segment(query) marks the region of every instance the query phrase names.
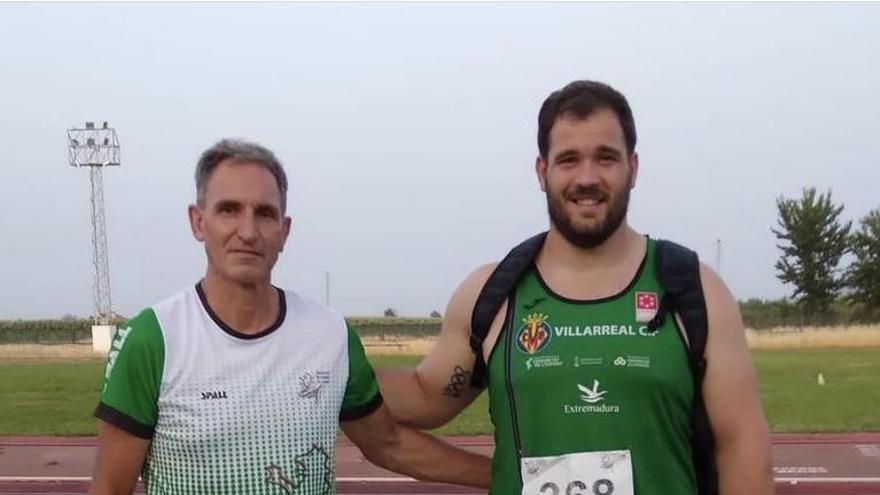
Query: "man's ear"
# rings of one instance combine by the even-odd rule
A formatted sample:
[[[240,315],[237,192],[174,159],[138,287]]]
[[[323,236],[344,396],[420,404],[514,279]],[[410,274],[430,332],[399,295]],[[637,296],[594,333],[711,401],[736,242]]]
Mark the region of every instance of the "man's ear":
[[[288,238],[290,234],[292,226],[292,218],[286,215],[283,220],[283,240],[281,248],[278,252],[283,252],[285,246]]]
[[[190,204],[188,207],[188,214],[191,230],[195,238],[200,242],[204,242],[204,233],[202,227],[203,211],[197,204]]]
[[[639,167],[639,158],[637,153],[633,152],[629,160],[630,164],[630,189],[635,189],[636,180],[638,175]]]
[[[542,191],[546,192],[546,180],[547,162],[539,155],[536,159],[535,164],[535,168],[536,174],[538,178],[540,187]]]

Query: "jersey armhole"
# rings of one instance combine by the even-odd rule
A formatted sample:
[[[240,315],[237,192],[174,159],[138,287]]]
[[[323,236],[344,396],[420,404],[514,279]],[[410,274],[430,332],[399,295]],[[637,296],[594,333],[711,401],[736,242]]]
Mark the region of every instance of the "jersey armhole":
[[[154,428],[144,424],[136,420],[130,416],[100,401],[94,412],[94,417],[103,421],[132,435],[145,440],[151,440],[154,434]]]
[[[515,291],[507,298],[507,306],[502,324],[497,337],[486,360],[487,375],[488,371],[489,365],[494,356],[500,342],[502,338],[510,338],[507,335],[508,329],[513,317],[513,312],[515,311],[516,299]]]
[[[370,415],[378,409],[384,402],[384,400],[380,392],[377,391],[373,398],[361,405],[345,410],[340,410],[339,421],[350,421],[357,420]]]

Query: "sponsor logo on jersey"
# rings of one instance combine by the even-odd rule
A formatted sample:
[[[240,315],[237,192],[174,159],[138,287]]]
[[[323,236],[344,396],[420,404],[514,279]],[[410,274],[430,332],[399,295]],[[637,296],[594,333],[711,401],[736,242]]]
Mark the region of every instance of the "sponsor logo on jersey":
[[[554,355],[550,356],[537,356],[529,357],[525,362],[527,371],[535,368],[542,368],[559,367],[563,366],[563,361],[559,355]]]
[[[577,368],[583,366],[600,366],[604,364],[604,357],[588,357],[574,356],[574,367]]]
[[[659,305],[658,295],[654,292],[635,292],[634,296],[635,300],[635,307],[636,321],[642,323],[651,321],[657,313]]]
[[[548,316],[540,313],[529,314],[523,321],[524,325],[517,334],[517,346],[521,352],[532,355],[540,351],[549,343],[551,336],[551,328],[546,322]]]
[[[645,368],[650,368],[650,356],[641,356],[629,355],[627,356],[618,356],[613,362],[615,366],[620,367]]]
[[[599,381],[594,379],[592,388],[589,388],[583,385],[579,384],[577,385],[582,394],[580,397],[582,401],[592,404],[599,402],[603,400],[603,396],[607,393],[607,390],[599,390]]]
[[[201,399],[204,400],[227,399],[227,392],[224,390],[220,390],[216,391],[205,391],[201,392]]]
[[[606,395],[610,392],[607,390],[602,390],[599,381],[594,379],[591,387],[577,383],[578,397],[582,403],[568,404],[564,404],[564,414],[589,414],[593,413],[604,414],[618,413],[620,409],[618,405],[610,404],[606,403]]]
[[[314,373],[307,372],[299,376],[299,385],[300,387],[297,395],[302,398],[308,398],[313,399],[317,402],[321,390],[325,384],[329,383],[330,374],[329,371],[318,371]]]

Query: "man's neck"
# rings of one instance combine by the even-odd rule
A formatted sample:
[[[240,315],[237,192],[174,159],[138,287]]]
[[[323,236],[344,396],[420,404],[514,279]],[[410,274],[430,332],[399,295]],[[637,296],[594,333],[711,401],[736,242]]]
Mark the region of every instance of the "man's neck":
[[[201,286],[211,310],[228,326],[241,333],[251,335],[259,333],[270,327],[277,319],[280,310],[278,294],[268,281],[264,283],[243,285],[229,280],[209,271],[201,282]]]
[[[624,222],[607,240],[594,248],[581,248],[571,243],[557,230],[551,226],[544,246],[538,258],[539,262],[549,260],[554,264],[562,266],[567,270],[588,271],[594,267],[612,265],[632,256],[634,250],[643,251],[644,237],[635,231]]]
[[[581,248],[571,243],[557,230],[551,227],[543,248],[537,257],[536,264],[542,277],[555,292],[571,299],[586,300],[608,297],[617,293],[625,288],[636,274],[645,254],[646,246],[646,238],[624,223],[604,242],[593,248]],[[590,280],[590,284],[585,284],[583,280]]]

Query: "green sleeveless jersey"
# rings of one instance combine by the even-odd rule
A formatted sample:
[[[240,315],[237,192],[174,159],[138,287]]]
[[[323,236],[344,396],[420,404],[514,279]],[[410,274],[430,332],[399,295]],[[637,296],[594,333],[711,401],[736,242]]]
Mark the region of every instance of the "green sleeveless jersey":
[[[689,423],[694,391],[685,342],[674,318],[668,318],[656,332],[647,330],[647,323],[654,315],[664,294],[656,275],[654,264],[655,242],[649,238],[645,258],[630,285],[617,295],[597,300],[580,301],[567,299],[552,292],[534,267],[520,281],[509,303],[504,326],[488,362],[490,413],[496,431],[491,495],[516,495],[522,491],[521,457],[557,456],[570,453],[630,450],[636,495],[696,494],[696,482],[689,437]]]

